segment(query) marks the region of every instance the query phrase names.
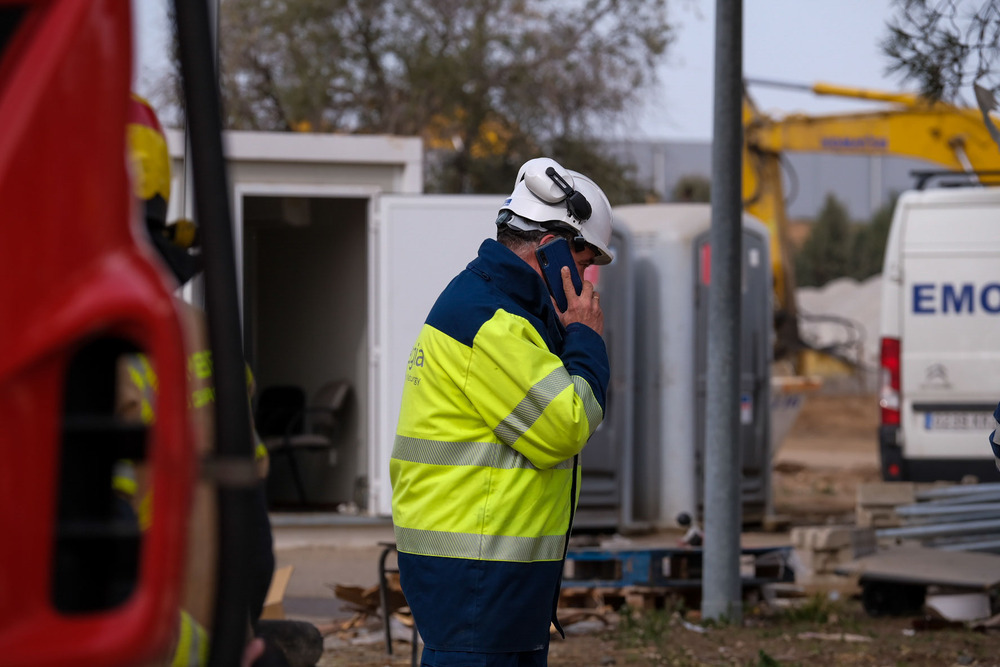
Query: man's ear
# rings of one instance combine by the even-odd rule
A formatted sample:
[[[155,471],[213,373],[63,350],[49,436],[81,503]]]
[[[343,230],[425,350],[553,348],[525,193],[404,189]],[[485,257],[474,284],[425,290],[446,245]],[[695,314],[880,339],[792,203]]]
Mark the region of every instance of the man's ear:
[[[539,245],[543,245],[556,238],[557,238],[557,236],[553,234],[546,234],[540,239],[539,244]]]

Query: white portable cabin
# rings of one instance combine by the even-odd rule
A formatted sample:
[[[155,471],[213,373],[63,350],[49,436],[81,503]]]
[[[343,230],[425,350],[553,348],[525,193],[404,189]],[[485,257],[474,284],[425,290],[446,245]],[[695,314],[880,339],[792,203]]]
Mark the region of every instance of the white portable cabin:
[[[333,448],[301,451],[297,457],[308,504],[315,508],[354,503],[364,515],[387,515],[391,512],[388,468],[407,357],[431,304],[449,280],[471,260],[483,239],[495,235],[494,221],[502,196],[422,196],[423,154],[420,138],[256,132],[225,132],[224,139],[232,198],[235,250],[242,303],[245,354],[255,374],[258,396],[269,386],[294,385],[312,397],[326,382],[344,380],[350,388],[341,432]],[[182,189],[184,134],[168,129],[168,142],[174,162],[170,220],[191,209]],[[274,506],[295,506],[299,501],[285,457],[274,456],[268,490]]]

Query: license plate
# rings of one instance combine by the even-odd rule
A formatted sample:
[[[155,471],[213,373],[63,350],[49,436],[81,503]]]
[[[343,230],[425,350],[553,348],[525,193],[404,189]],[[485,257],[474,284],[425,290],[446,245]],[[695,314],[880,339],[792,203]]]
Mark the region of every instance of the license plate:
[[[993,416],[990,412],[968,412],[951,411],[947,412],[929,412],[924,414],[925,430],[956,430],[989,431],[995,427]]]

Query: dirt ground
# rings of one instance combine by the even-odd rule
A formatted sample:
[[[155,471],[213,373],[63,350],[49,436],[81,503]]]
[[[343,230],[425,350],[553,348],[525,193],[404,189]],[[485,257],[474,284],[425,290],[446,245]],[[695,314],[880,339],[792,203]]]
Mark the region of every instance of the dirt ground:
[[[783,607],[746,603],[741,625],[702,623],[698,612],[671,605],[659,610],[631,610],[627,607],[568,626],[566,640],[554,635],[548,663],[554,667],[677,665],[741,665],[763,667],[802,665],[1000,665],[1000,636],[960,627],[930,629],[931,622],[918,618],[874,618],[866,614],[857,598],[849,594],[829,593],[804,597],[796,605]],[[879,479],[876,432],[878,412],[874,396],[815,396],[809,398],[796,424],[774,458],[774,502],[776,514],[786,517],[790,526],[853,522],[857,484]],[[353,630],[335,632],[335,623],[327,627],[326,648],[319,666],[400,667],[410,664],[410,645],[402,640],[410,632],[401,626],[395,628],[394,654],[387,656],[380,624],[372,617]]]
[[[827,396],[818,394],[807,399],[799,416],[788,435],[775,453],[772,479],[775,513],[788,517],[794,525],[804,525],[852,521],[855,507],[857,485],[880,480],[877,438],[879,412],[877,397],[870,395]]]

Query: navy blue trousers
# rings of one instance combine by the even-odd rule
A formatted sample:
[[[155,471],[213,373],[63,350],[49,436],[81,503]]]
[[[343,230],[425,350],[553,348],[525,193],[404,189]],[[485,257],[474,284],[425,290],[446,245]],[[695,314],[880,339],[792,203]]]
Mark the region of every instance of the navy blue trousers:
[[[422,654],[421,667],[547,667],[547,648],[533,651],[514,653],[477,653],[450,651],[437,651],[425,647]]]

